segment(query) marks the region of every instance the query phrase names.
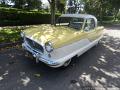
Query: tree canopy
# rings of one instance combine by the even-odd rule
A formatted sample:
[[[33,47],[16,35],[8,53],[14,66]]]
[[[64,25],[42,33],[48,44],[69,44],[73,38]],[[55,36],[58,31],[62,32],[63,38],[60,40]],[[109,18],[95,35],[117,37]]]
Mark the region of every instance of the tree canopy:
[[[10,2],[14,3],[13,7],[21,9],[40,9],[41,8],[41,4],[42,4],[41,0],[9,0],[7,1],[12,1]],[[6,1],[7,0],[2,0],[2,1]]]
[[[65,8],[66,10],[65,6],[66,8],[67,6],[67,13],[87,13],[95,15],[97,17],[99,17],[100,21],[102,21],[103,16],[114,16],[116,20],[117,13],[119,12],[120,6],[120,0],[48,0],[49,4],[50,4],[51,20],[51,24],[54,25],[55,23],[55,15],[56,11],[59,11],[61,13],[65,13]],[[24,9],[29,9],[27,10],[36,9],[40,9],[42,4],[41,0],[0,0],[0,2],[1,6],[5,6],[7,3],[7,2],[11,1],[11,2],[15,4],[13,5],[15,8]]]
[[[103,16],[114,16],[114,14],[116,18],[116,14],[119,12],[120,6],[120,0],[84,0],[85,4],[85,9],[86,13],[92,14],[96,16],[97,17],[99,17],[101,22],[102,22]]]

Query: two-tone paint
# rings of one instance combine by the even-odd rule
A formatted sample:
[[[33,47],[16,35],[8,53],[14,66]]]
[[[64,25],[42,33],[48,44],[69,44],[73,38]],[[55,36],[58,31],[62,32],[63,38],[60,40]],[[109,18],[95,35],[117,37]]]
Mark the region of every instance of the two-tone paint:
[[[95,21],[95,29],[87,32],[87,31],[84,30],[84,26],[82,29],[82,30],[77,31],[74,29],[67,27],[59,26],[45,25],[46,24],[42,25],[36,26],[32,28],[30,28],[24,31],[25,35],[25,37],[29,38],[29,39],[33,40],[38,43],[44,47],[45,43],[49,41],[52,42],[52,47],[53,45],[54,49],[50,54],[50,56],[49,57],[49,53],[46,52],[42,53],[36,50],[36,51],[31,48],[29,44],[25,41],[24,42],[22,45],[24,49],[32,53],[33,55],[36,59],[36,61],[41,61],[45,63],[51,67],[59,67],[63,65],[66,61],[77,55],[78,56],[79,56],[85,52],[89,49],[97,44],[102,37],[103,27],[98,27],[97,24],[97,20],[94,16],[90,15],[85,15],[81,14],[75,15],[77,14],[72,15],[70,14],[66,14],[61,16],[62,17],[80,17],[85,19],[89,18],[93,18]]]

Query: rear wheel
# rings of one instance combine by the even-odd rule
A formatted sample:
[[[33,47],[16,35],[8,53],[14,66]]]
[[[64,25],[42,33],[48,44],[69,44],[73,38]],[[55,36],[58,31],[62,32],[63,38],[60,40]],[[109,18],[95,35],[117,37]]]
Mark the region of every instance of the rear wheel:
[[[96,44],[95,46],[98,46],[100,43],[100,39]]]
[[[71,59],[70,59],[64,63],[63,66],[64,67],[70,66],[68,65],[71,63]]]

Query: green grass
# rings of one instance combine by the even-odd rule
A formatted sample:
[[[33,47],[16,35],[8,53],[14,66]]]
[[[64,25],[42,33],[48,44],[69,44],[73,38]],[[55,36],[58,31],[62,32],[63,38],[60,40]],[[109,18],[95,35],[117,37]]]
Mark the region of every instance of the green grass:
[[[21,40],[20,31],[21,33],[22,28],[20,27],[3,27],[5,28],[0,28],[0,44],[3,43],[11,43],[12,42],[13,43]]]
[[[9,29],[4,29],[0,30],[0,43],[4,43],[15,42],[19,40],[20,38],[20,31],[12,29],[7,28]]]

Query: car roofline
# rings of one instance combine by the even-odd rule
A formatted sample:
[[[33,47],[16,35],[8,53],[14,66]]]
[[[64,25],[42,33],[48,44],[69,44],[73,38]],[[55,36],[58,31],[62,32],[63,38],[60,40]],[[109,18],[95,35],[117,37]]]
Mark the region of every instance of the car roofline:
[[[95,16],[88,14],[63,14],[59,17],[70,17],[83,18],[97,18]]]
[[[95,16],[88,14],[63,14],[59,17],[69,17],[74,18],[72,17],[77,18],[81,18],[86,19],[93,18],[95,21],[96,26],[95,24],[96,27],[97,25],[97,18]]]

